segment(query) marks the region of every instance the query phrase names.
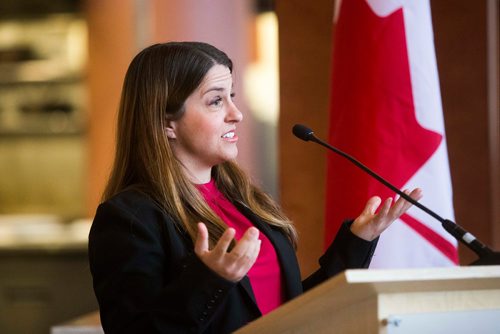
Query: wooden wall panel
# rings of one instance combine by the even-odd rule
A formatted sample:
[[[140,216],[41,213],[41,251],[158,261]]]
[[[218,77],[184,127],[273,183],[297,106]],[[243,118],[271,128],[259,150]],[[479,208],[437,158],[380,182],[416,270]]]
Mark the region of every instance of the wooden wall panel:
[[[320,146],[300,141],[291,134],[291,127],[297,123],[303,123],[313,128],[318,136],[325,137],[327,132],[327,120],[329,100],[329,93],[333,0],[302,1],[298,0],[283,0],[275,2],[279,25],[280,82],[279,161],[281,200],[284,210],[295,223],[300,234],[298,255],[303,275],[308,274],[317,267],[317,260],[323,249],[323,231],[326,163],[326,153]]]
[[[431,1],[437,59],[439,70],[451,173],[454,196],[454,204],[456,221],[485,243],[492,247],[494,239],[493,231],[495,224],[500,224],[493,216],[492,199],[494,188],[500,185],[491,183],[492,163],[489,148],[489,120],[487,104],[487,44],[486,1],[448,0]],[[476,258],[475,254],[460,245],[461,264],[467,264]]]
[[[89,100],[88,104],[89,112],[88,155],[87,194],[87,213],[89,217],[93,216],[105,186],[113,160],[114,152],[116,118],[123,79],[129,63],[135,52],[134,14],[134,5],[132,0],[86,0],[85,5],[85,14],[88,22],[89,38],[89,58],[87,76]]]

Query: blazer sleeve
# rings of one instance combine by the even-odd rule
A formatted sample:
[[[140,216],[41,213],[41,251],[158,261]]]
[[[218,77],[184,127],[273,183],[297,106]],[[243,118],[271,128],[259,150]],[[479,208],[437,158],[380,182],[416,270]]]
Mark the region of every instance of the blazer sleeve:
[[[95,292],[99,303],[103,328],[108,333],[191,333],[202,332],[209,325],[213,315],[223,302],[225,297],[235,284],[220,277],[203,264],[193,252],[188,252],[172,221],[166,221],[165,216],[158,210],[144,209],[131,212],[130,208],[107,202],[100,205],[97,211],[89,237],[89,257]]]
[[[315,272],[303,281],[303,287],[304,291],[308,290],[328,279],[347,269],[362,268],[368,268],[379,238],[372,241],[367,241],[358,237],[351,232],[350,227],[353,221],[346,221],[341,226],[334,240],[325,253],[319,260],[320,268]]]

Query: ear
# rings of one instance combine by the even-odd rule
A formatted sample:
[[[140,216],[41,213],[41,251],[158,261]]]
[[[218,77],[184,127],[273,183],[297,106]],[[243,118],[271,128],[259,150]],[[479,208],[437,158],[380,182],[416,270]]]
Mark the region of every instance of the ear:
[[[167,136],[170,139],[176,139],[176,133],[175,131],[176,125],[174,121],[169,121],[167,122],[167,126],[165,129]]]

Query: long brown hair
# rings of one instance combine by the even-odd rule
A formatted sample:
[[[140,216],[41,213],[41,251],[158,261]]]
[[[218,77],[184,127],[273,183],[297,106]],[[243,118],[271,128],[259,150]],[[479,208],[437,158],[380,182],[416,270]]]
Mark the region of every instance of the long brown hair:
[[[167,121],[180,119],[184,112],[184,102],[199,85],[211,67],[217,64],[227,66],[232,73],[232,62],[225,53],[206,43],[194,42],[172,42],[161,44],[155,44],[141,51],[132,61],[125,76],[118,115],[116,154],[111,174],[103,196],[103,201],[126,189],[133,188],[146,193],[186,231],[194,242],[197,235],[196,223],[202,221],[207,225],[211,246],[215,245],[227,226],[209,207],[195,186],[189,180],[172,151],[166,132]],[[281,229],[288,237],[292,243],[296,246],[297,235],[294,227],[271,198],[251,183],[248,177],[237,165],[234,161],[228,161],[212,168],[212,175],[218,188],[227,198],[250,208],[255,214],[268,223]]]

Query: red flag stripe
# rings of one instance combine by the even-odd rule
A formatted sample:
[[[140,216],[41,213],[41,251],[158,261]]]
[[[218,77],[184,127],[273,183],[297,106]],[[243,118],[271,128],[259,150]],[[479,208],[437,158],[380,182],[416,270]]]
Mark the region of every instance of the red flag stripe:
[[[456,246],[451,243],[436,232],[419,221],[407,214],[405,214],[400,217],[401,220],[437,249],[445,256],[453,262],[453,263],[458,264],[458,255],[456,250]]]

